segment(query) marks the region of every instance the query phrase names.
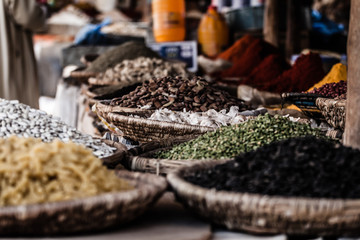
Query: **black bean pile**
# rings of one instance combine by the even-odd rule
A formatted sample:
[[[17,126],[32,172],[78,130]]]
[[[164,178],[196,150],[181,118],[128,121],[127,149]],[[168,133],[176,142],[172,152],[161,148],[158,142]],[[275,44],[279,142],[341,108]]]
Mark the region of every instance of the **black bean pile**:
[[[315,88],[311,91],[309,93],[319,94],[324,96],[334,98],[339,96],[343,94],[346,94],[347,90],[347,82],[342,80],[343,81],[341,81],[337,83],[331,83],[325,84],[322,86],[318,88]]]
[[[244,102],[230,95],[226,92],[215,88],[209,85],[209,83],[199,77],[187,78],[183,78],[179,76],[173,77],[168,77],[146,80],[142,85],[137,87],[134,91],[120,98],[116,98],[111,101],[110,105],[117,106],[135,108],[148,105],[151,110],[166,108],[175,111],[182,111],[186,108],[186,111],[205,112],[211,109],[215,109],[217,111],[224,109],[229,110],[231,106],[238,106],[240,111],[244,111],[250,109]]]
[[[95,60],[91,64],[85,71],[93,73],[100,73],[104,72],[109,68],[111,68],[125,60],[132,60],[141,57],[156,58],[160,58],[160,56],[149,48],[142,42],[138,41],[130,41],[116,47],[113,49],[107,51],[101,55]]]
[[[313,197],[320,198],[349,198],[351,199],[360,198],[360,151],[332,142],[326,140],[313,137],[304,137],[300,138],[294,138],[267,145],[254,151],[246,153],[240,155],[234,160],[221,165],[217,165],[213,168],[200,171],[188,175],[185,179],[192,183],[203,187],[236,192],[283,196]]]

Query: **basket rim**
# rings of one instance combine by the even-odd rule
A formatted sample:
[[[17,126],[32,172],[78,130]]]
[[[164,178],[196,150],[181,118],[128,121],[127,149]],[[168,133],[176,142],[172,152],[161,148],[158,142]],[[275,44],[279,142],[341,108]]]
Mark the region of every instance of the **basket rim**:
[[[118,177],[128,181],[132,185],[134,185],[135,189],[116,192],[105,193],[93,196],[56,202],[51,202],[31,204],[26,205],[6,206],[0,208],[0,219],[16,218],[16,224],[23,224],[28,225],[32,221],[41,219],[44,220],[48,220],[47,214],[53,215],[59,213],[64,214],[69,217],[71,217],[69,211],[82,207],[91,214],[92,209],[98,207],[107,206],[105,210],[108,211],[118,206],[124,206],[141,202],[145,200],[145,199],[155,201],[164,193],[168,186],[167,182],[164,178],[150,174],[124,171],[115,171]],[[74,229],[68,230],[56,230],[46,231],[47,235],[70,233],[76,232],[91,231],[82,223]],[[149,203],[144,202],[143,204],[138,204],[138,209],[146,209],[149,207]],[[31,234],[28,229],[23,233],[24,230],[17,230],[15,235],[24,234],[26,235]],[[13,225],[10,225],[6,222],[0,222],[0,226],[5,226],[12,229],[11,232],[13,232]],[[126,216],[124,217],[130,220],[138,216],[132,215]],[[114,220],[110,220],[111,224],[115,224]],[[54,219],[53,219],[50,221],[59,221]],[[100,225],[98,229],[103,229]],[[36,233],[41,235],[44,233]]]

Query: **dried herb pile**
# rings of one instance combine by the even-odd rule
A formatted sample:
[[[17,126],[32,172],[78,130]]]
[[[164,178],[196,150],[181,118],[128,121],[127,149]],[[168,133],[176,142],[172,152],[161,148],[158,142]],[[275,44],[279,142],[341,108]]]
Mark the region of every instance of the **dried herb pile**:
[[[187,111],[204,112],[213,109],[217,111],[224,109],[229,110],[231,106],[238,106],[240,111],[249,110],[250,108],[242,101],[230,95],[226,92],[215,88],[211,86],[203,79],[199,77],[187,78],[183,78],[179,76],[173,77],[169,77],[160,78],[147,80],[140,86],[130,93],[122,97],[113,99],[110,104],[114,106],[128,107],[133,108],[145,106],[149,106],[149,109],[156,110],[154,109],[166,108],[175,111],[183,111],[184,108]]]
[[[302,138],[293,138],[271,144],[250,152],[239,155],[235,160],[214,167],[210,169],[203,170],[186,177],[187,181],[206,188],[214,188],[218,190],[253,193],[282,196],[294,196],[324,198],[360,198],[360,151],[346,147],[336,143],[313,137],[304,137]]]
[[[160,158],[177,160],[186,159],[212,159],[233,158],[241,153],[254,150],[264,145],[277,141],[293,137],[312,135],[312,136],[325,137],[323,132],[318,129],[314,129],[309,126],[310,125],[293,122],[287,118],[278,116],[273,117],[269,114],[265,114],[242,124],[220,128],[216,131],[207,133],[195,139],[176,146],[171,149],[158,152],[155,157]]]

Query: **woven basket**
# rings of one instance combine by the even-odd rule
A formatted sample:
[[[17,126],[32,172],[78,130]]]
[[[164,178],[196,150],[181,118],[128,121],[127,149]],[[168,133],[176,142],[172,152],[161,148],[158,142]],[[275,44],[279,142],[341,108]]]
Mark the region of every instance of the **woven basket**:
[[[128,158],[124,164],[127,169],[134,171],[138,171],[157,174],[158,175],[165,175],[174,170],[180,167],[184,166],[188,166],[192,164],[194,160],[177,160],[163,159],[153,158],[154,153],[163,150],[168,149],[175,145],[188,141],[194,138],[190,136],[188,137],[183,137],[161,140],[163,141],[155,141],[143,144],[138,147],[133,148],[128,151]]]
[[[284,93],[280,96],[282,97],[282,101],[296,105],[305,115],[311,118],[318,120],[324,120],[324,118],[316,104],[316,99],[320,97],[325,97],[323,96],[318,94],[302,93]]]
[[[145,119],[153,113],[153,111],[133,108],[127,108],[115,106],[115,107],[99,103],[99,104],[94,105],[96,109],[97,114],[107,122],[115,126],[122,132],[123,136],[127,137],[133,140],[141,142],[160,141],[164,139],[180,136],[197,136],[207,132],[216,130],[216,128],[201,126],[187,124],[175,123]],[[135,115],[140,117],[132,117]]]
[[[115,193],[109,193],[81,199],[58,202],[18,206],[4,207],[0,207],[0,235],[4,236],[13,235],[21,236],[28,235],[34,236],[45,235],[60,235],[74,233],[94,232],[112,227],[124,225],[141,215],[147,209],[163,194],[167,187],[165,179],[154,175],[137,173],[132,173],[125,171],[118,171],[119,177],[125,179],[136,188],[133,190]]]
[[[213,189],[208,189],[197,186],[184,180],[185,177],[192,173],[209,168],[226,161],[213,161],[211,162],[199,162],[187,167],[179,169],[167,175],[167,179],[180,201],[194,212],[216,224],[225,225],[228,229],[243,230],[255,233],[266,234],[273,234],[284,233],[294,235],[348,236],[346,235],[360,235],[360,200],[340,200],[287,197],[282,197],[243,193],[237,193],[226,191],[217,191]]]
[[[335,128],[343,130],[345,129],[346,106],[346,100],[340,100],[321,98],[316,99],[316,104],[321,111],[321,112],[328,124]]]

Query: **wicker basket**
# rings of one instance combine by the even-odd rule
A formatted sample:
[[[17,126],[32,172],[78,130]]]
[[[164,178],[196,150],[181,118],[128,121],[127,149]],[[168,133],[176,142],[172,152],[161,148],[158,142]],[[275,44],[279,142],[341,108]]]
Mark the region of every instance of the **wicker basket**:
[[[175,145],[188,141],[195,137],[187,136],[189,137],[183,137],[161,140],[163,141],[155,141],[143,144],[138,147],[133,148],[128,151],[128,158],[124,164],[127,169],[134,171],[138,171],[157,174],[158,175],[165,175],[174,170],[180,167],[184,166],[188,166],[192,164],[194,160],[177,160],[163,159],[153,158],[154,153],[163,150],[168,149]]]
[[[1,230],[0,235],[4,236],[13,235],[21,236],[28,235],[34,236],[47,235],[60,235],[74,233],[94,232],[112,227],[124,225],[138,217],[154,203],[156,202],[167,188],[167,184],[164,178],[149,174],[133,173],[125,171],[118,171],[119,177],[125,179],[136,188],[133,190],[115,193],[109,193],[81,199],[58,202],[18,206],[4,207],[0,208],[0,224]]]
[[[324,118],[316,104],[316,99],[320,97],[325,97],[323,96],[318,94],[302,93],[284,93],[281,95],[283,103],[287,102],[295,105],[307,116],[314,119],[319,120],[324,120]]]
[[[321,112],[328,124],[335,128],[343,130],[345,129],[346,106],[346,100],[340,100],[321,98],[316,99],[316,104],[321,111]]]
[[[210,168],[226,161],[214,161],[197,163],[190,166],[181,168],[167,175],[167,179],[180,201],[182,202],[194,212],[216,224],[224,225],[229,229],[243,230],[255,233],[270,234],[284,233],[294,235],[348,236],[346,235],[360,235],[360,200],[323,199],[269,196],[263,195],[243,193],[235,193],[227,191],[217,191],[213,189],[208,189],[197,186],[184,180],[187,175],[202,170]]]
[[[133,108],[125,108],[116,106],[114,107],[99,103],[94,105],[98,115],[108,123],[116,127],[121,131],[123,135],[133,140],[141,142],[160,141],[164,139],[180,136],[197,136],[207,132],[216,130],[216,128],[201,126],[187,124],[175,123],[145,119],[153,113],[153,111]]]

